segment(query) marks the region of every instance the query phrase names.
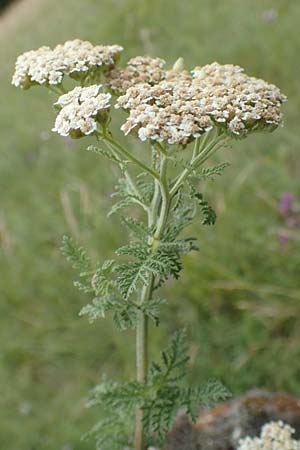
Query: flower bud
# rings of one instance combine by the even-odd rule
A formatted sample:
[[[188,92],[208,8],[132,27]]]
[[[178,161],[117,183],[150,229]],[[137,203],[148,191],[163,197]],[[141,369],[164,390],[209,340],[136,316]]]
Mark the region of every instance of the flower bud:
[[[183,57],[179,57],[174,64],[172,69],[177,72],[179,72],[183,70],[184,70],[184,59]]]

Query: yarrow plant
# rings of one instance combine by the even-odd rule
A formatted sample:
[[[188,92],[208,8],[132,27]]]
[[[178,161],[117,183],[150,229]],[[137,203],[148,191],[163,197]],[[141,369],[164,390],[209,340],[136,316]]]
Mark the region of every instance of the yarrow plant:
[[[122,222],[130,234],[130,242],[116,250],[116,258],[95,265],[83,250],[69,237],[63,238],[63,252],[79,273],[79,279],[75,283],[78,288],[92,296],[92,301],[81,310],[80,315],[85,315],[92,322],[111,313],[119,330],[136,329],[136,379],[124,383],[105,380],[93,390],[89,404],[102,406],[105,417],[87,434],[95,436],[98,450],[117,450],[128,448],[139,450],[161,445],[179,408],[183,408],[195,420],[197,407],[228,397],[228,392],[219,381],[210,381],[199,387],[186,387],[182,382],[189,360],[183,331],[176,332],[167,348],[162,352],[160,362],[148,363],[149,320],[158,326],[160,308],[167,302],[158,295],[161,287],[170,276],[178,280],[182,267],[182,255],[198,250],[195,239],[182,233],[191,225],[199,210],[203,225],[214,225],[217,215],[203,196],[200,189],[203,182],[221,175],[227,163],[203,167],[204,163],[215,153],[235,138],[245,138],[254,131],[274,131],[282,122],[280,107],[285,98],[278,88],[262,80],[250,77],[238,66],[214,63],[188,71],[184,69],[181,57],[170,70],[163,59],[137,56],[129,60],[125,67],[118,65],[122,47],[116,45],[106,46],[94,46],[88,42],[74,40],[53,48],[45,47],[25,53],[17,59],[13,84],[26,90],[39,84],[60,95],[53,105],[58,112],[53,130],[62,136],[81,138],[88,136],[96,141],[87,149],[119,165],[121,175],[113,197],[116,201],[108,214],[121,213]],[[142,144],[138,153],[123,145],[112,132],[111,123],[114,109],[121,109],[125,117],[121,130],[125,136],[130,135]],[[70,88],[71,80],[79,85]]]
[[[281,420],[277,422],[271,422],[264,425],[261,431],[260,437],[247,437],[243,439],[239,442],[238,450],[300,450],[300,441],[293,439],[292,435],[296,432],[292,427],[288,425],[283,423]]]

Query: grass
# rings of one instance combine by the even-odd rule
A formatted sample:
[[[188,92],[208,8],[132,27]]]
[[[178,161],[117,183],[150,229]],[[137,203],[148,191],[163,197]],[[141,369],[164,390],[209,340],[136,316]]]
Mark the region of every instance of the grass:
[[[84,409],[84,397],[104,371],[118,378],[133,375],[133,340],[131,334],[118,335],[109,321],[90,325],[76,314],[87,300],[72,287],[72,273],[58,251],[63,233],[71,233],[88,247],[93,255],[106,258],[122,240],[118,220],[108,221],[109,195],[113,188],[113,168],[92,154],[84,152],[85,141],[67,143],[50,133],[54,116],[51,110],[52,96],[39,89],[24,93],[9,86],[15,58],[20,52],[43,45],[52,45],[73,37],[88,39],[95,43],[120,43],[126,48],[125,57],[148,53],[166,58],[170,64],[182,55],[188,67],[214,61],[235,63],[245,67],[248,72],[278,84],[290,99],[285,109],[286,127],[271,135],[259,135],[237,143],[219,159],[232,162],[224,176],[205,187],[206,194],[216,206],[219,218],[215,228],[195,227],[202,251],[185,259],[186,272],[175,291],[171,282],[164,293],[171,301],[164,313],[165,327],[153,334],[153,353],[157,350],[173,328],[188,323],[194,367],[191,371],[191,379],[221,377],[235,394],[256,386],[299,393],[300,276],[299,235],[285,246],[278,240],[278,230],[285,225],[278,211],[278,201],[284,191],[300,194],[299,169],[299,119],[300,97],[296,67],[300,48],[298,30],[300,7],[298,0],[229,0],[225,1],[135,0],[96,0],[52,2],[48,0],[26,0],[0,22],[1,93],[0,112],[1,140],[0,165],[0,295],[0,335],[2,351],[0,357],[0,384],[2,388],[0,403],[0,447],[18,450],[89,450],[94,444],[80,441],[80,436],[95,421],[100,411]],[[273,8],[278,15],[273,22],[266,22],[262,13]]]

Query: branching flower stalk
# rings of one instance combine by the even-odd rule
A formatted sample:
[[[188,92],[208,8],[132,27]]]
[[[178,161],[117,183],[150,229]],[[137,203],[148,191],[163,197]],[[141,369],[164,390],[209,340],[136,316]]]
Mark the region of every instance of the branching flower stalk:
[[[210,167],[204,167],[205,162],[233,139],[246,137],[254,131],[271,131],[277,128],[282,122],[280,107],[285,98],[278,88],[263,81],[249,76],[238,66],[211,64],[188,71],[184,69],[182,57],[169,70],[162,59],[138,56],[129,60],[125,68],[118,65],[122,46],[98,46],[76,39],[54,48],[44,47],[21,55],[17,60],[13,84],[26,90],[36,85],[44,86],[60,96],[54,104],[58,111],[53,131],[75,139],[89,136],[96,142],[87,149],[118,165],[121,173],[113,198],[117,199],[108,215],[128,210],[121,220],[129,232],[132,241],[116,250],[117,259],[94,264],[83,249],[69,237],[63,238],[63,252],[79,273],[79,279],[74,283],[80,290],[93,295],[93,301],[81,309],[80,315],[86,315],[91,322],[111,313],[119,330],[136,329],[136,378],[128,382],[114,382],[104,379],[91,393],[90,406],[101,405],[104,417],[86,436],[95,436],[97,450],[146,449],[151,445],[162,445],[179,409],[184,409],[195,421],[198,405],[207,405],[228,396],[228,392],[219,381],[210,381],[199,387],[185,387],[182,381],[186,373],[189,359],[183,331],[176,332],[169,345],[161,354],[161,361],[150,363],[148,355],[149,319],[158,325],[160,308],[165,302],[157,293],[169,277],[179,278],[182,267],[182,255],[198,250],[195,239],[182,234],[196,218],[197,210],[202,213],[202,225],[214,225],[217,214],[204,198],[200,189],[203,182],[221,175],[227,164],[223,163]],[[126,135],[131,135],[144,144],[145,150],[137,153],[119,141],[111,131],[112,107],[122,110],[126,118],[120,130]],[[79,85],[70,87],[71,80]]]

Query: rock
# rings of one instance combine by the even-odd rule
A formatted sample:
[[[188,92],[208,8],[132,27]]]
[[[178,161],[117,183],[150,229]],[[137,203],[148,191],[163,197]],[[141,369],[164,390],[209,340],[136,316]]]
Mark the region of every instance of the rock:
[[[245,395],[225,403],[221,404],[214,408],[204,410],[200,414],[196,423],[192,424],[185,414],[180,415],[168,436],[165,450],[236,450],[239,439],[246,436],[259,436],[262,425],[273,420],[281,420],[286,423],[291,425],[296,431],[295,438],[300,438],[300,399],[287,394],[273,393],[263,390],[253,390]]]

